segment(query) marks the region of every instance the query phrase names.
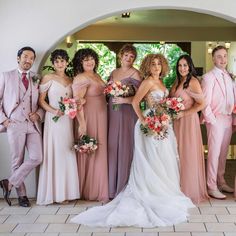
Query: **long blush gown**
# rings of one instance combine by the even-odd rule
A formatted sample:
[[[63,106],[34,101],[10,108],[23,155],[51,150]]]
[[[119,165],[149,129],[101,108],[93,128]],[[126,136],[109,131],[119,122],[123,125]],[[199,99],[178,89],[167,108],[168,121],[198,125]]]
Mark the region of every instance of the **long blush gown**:
[[[107,152],[107,106],[105,97],[103,92],[105,84],[95,81],[88,79],[73,84],[73,91],[82,89],[87,87],[87,91],[85,97],[84,96],[86,102],[83,106],[84,114],[86,123],[87,133],[90,137],[96,138],[98,142],[98,149],[94,153],[90,154],[83,154],[79,153],[77,154],[78,160],[78,167],[79,173],[80,187],[81,199],[90,200],[95,200],[105,202],[107,202],[109,198],[108,195],[108,175]]]
[[[49,112],[46,112],[44,125],[43,148],[43,161],[40,167],[37,200],[37,204],[42,205],[46,205],[55,202],[61,202],[68,200],[78,199],[80,196],[77,163],[76,155],[72,148],[74,142],[73,129],[73,121],[66,115],[60,117],[56,123],[52,119],[55,115]],[[48,91],[49,104],[55,108],[59,108],[59,102],[61,97],[72,97],[72,90],[71,85],[65,86],[54,80],[52,80],[40,86],[40,91],[43,92]]]
[[[204,153],[199,118],[197,111],[191,115],[185,116],[179,119],[174,121],[174,129],[177,140],[180,159],[180,181],[181,189],[185,195],[189,197],[196,204],[208,199],[208,193],[207,195],[205,172]],[[182,97],[184,101],[185,109],[189,109],[194,105],[195,99],[202,99],[204,94],[197,94],[190,91],[190,88],[184,89],[180,87],[170,96],[178,97]]]

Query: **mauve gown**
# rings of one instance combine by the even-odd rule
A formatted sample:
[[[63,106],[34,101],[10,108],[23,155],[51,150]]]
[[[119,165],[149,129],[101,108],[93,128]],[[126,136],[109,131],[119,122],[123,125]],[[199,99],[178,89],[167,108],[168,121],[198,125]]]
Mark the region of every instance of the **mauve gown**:
[[[88,135],[97,139],[98,143],[98,149],[93,153],[88,155],[79,153],[77,154],[78,158],[78,167],[79,173],[80,189],[81,199],[90,200],[96,200],[104,202],[108,201],[108,175],[107,152],[107,106],[105,97],[103,92],[105,84],[95,81],[88,79],[85,81],[77,82],[73,84],[73,91],[85,88],[86,86],[87,91],[84,97],[86,101],[83,107],[86,124],[87,132]]]
[[[130,172],[131,163],[133,158],[134,136],[134,130],[135,124],[137,120],[137,116],[133,109],[132,104],[121,104],[118,111],[112,110],[112,99],[109,99],[108,112],[108,117],[109,121],[108,128],[108,152],[109,186],[109,197],[113,198],[122,191],[122,190],[127,184]],[[121,79],[121,83],[127,85],[133,85],[136,91],[141,82],[131,77]],[[109,80],[112,81],[112,76]]]
[[[180,159],[180,179],[181,189],[184,194],[188,197],[196,204],[208,199],[208,193],[207,195],[205,172],[204,154],[200,124],[199,117],[197,111],[191,115],[185,116],[177,120],[174,120],[174,130],[177,140]],[[173,97],[182,97],[184,101],[185,109],[189,109],[194,105],[195,99],[199,99],[203,98],[203,94],[197,94],[191,91],[190,92],[190,88],[184,89],[180,86],[175,93],[170,95]]]

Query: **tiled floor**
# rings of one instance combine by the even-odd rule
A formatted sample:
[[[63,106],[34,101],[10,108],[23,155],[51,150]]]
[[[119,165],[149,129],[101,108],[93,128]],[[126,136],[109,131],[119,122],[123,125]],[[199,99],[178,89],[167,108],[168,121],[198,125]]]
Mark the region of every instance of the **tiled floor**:
[[[145,228],[128,227],[106,228],[90,228],[82,225],[78,225],[70,223],[71,217],[85,210],[89,207],[100,204],[99,203],[82,201],[81,200],[72,202],[66,205],[62,205],[56,204],[48,206],[37,206],[34,200],[31,199],[32,207],[26,208],[18,207],[16,199],[12,201],[14,206],[8,207],[4,200],[0,200],[0,236],[84,236],[236,236],[236,202],[233,198],[233,195],[228,194],[227,200],[216,200],[212,199],[199,205],[190,211],[188,222],[168,227],[153,228],[149,229]],[[233,186],[234,176],[236,172],[236,161],[232,160],[227,162],[226,178],[228,183]]]
[[[122,227],[112,228],[90,228],[82,225],[78,225],[70,223],[70,218],[87,208],[98,204],[99,203],[82,201],[81,200],[72,202],[66,205],[62,205],[56,204],[48,206],[37,206],[34,200],[31,200],[32,204],[32,207],[28,208],[17,207],[17,201],[13,199],[13,206],[9,207],[7,205],[3,200],[0,200],[0,235],[9,236],[71,236],[75,235],[84,236],[232,236],[236,236],[236,203],[231,195],[228,195],[227,200],[211,200],[201,204],[196,208],[191,210],[188,222],[169,227],[151,228]]]

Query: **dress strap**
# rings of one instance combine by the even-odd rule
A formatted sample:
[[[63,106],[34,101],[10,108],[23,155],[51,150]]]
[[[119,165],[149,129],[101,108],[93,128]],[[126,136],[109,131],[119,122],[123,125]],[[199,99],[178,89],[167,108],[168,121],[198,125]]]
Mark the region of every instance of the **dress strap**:
[[[204,97],[203,93],[197,93],[193,92],[189,89],[186,89],[186,93],[191,97],[195,99],[203,99]]]
[[[52,80],[49,80],[49,81],[43,84],[40,84],[39,88],[39,92],[42,93],[47,92],[45,91],[49,91],[47,90],[51,87],[52,83]]]
[[[88,87],[90,85],[90,81],[88,80],[81,80],[83,81],[78,81],[72,84],[72,88],[73,92],[74,92],[81,89]]]

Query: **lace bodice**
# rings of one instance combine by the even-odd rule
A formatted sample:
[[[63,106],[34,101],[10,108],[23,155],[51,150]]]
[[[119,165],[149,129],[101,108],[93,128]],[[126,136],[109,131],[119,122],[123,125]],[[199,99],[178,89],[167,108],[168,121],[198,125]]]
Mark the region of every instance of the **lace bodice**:
[[[151,108],[158,104],[163,98],[168,96],[169,92],[167,89],[164,91],[160,90],[156,90],[149,92],[147,96],[146,95],[146,99],[148,107],[149,108]]]

